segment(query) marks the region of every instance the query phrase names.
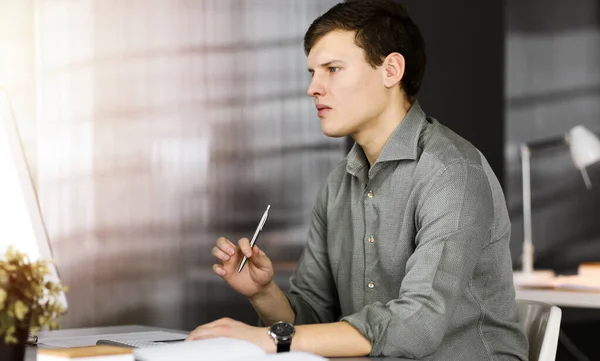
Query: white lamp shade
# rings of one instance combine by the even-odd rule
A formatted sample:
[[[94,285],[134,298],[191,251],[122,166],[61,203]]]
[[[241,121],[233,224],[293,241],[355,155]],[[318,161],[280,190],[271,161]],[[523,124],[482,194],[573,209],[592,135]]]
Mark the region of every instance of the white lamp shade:
[[[600,161],[600,141],[597,136],[586,128],[580,125],[579,125],[572,128],[569,132],[569,142],[571,157],[576,167],[581,170],[596,162]]]

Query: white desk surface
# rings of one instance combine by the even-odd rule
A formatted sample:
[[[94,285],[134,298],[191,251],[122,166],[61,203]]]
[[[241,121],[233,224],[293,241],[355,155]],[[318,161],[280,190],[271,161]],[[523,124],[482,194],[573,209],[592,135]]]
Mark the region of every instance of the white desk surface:
[[[516,288],[516,299],[525,299],[546,302],[557,306],[581,308],[593,308],[600,309],[600,292],[578,291],[570,291],[550,289],[530,289]]]
[[[167,329],[163,328],[145,326],[133,325],[128,325],[124,326],[100,327],[92,328],[70,329],[52,331],[40,332],[40,337],[72,337],[98,335],[137,332],[157,331],[176,332],[187,332],[189,331]],[[335,358],[335,360],[344,361],[409,361],[405,359],[389,357],[381,358],[357,357],[352,357],[350,358]],[[32,346],[27,346],[26,350],[25,361],[35,361],[38,347],[41,348],[45,346],[41,345],[37,347]]]

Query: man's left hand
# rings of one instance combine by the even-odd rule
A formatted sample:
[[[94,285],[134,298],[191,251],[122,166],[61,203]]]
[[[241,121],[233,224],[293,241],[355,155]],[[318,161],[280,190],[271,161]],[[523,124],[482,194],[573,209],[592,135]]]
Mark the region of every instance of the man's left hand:
[[[186,341],[223,337],[249,341],[255,344],[268,353],[272,353],[276,352],[276,346],[274,341],[268,334],[268,327],[260,327],[250,326],[241,322],[228,318],[223,318],[200,326],[190,333]]]

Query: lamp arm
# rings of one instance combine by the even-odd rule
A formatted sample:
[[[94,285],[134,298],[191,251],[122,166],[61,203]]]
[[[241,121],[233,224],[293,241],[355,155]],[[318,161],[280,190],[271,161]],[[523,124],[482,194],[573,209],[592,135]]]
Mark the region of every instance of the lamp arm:
[[[522,269],[524,273],[533,273],[533,255],[532,232],[531,205],[531,194],[530,171],[530,147],[526,144],[522,144],[520,148],[522,164],[522,194],[523,216],[524,235],[522,257]]]
[[[592,183],[588,175],[586,168],[581,168],[580,171],[584,180],[587,190],[591,190],[592,188]]]

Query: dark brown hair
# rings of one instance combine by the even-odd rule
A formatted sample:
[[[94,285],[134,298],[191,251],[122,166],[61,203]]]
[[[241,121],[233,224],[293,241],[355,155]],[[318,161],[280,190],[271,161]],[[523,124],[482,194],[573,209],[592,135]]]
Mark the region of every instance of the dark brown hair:
[[[332,31],[338,30],[355,31],[355,44],[364,50],[367,62],[373,67],[380,66],[387,55],[394,52],[402,54],[405,59],[405,72],[401,82],[401,86],[410,101],[414,100],[421,85],[425,70],[426,64],[425,45],[419,29],[414,23],[403,6],[396,0],[348,0],[338,4],[313,21],[304,37],[304,51],[307,56],[317,41]]]

